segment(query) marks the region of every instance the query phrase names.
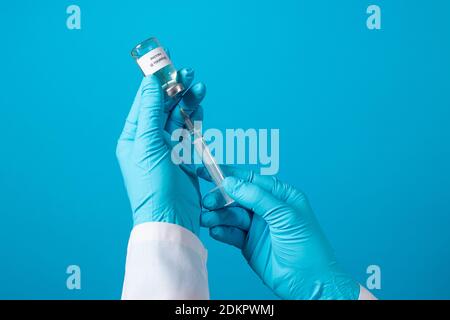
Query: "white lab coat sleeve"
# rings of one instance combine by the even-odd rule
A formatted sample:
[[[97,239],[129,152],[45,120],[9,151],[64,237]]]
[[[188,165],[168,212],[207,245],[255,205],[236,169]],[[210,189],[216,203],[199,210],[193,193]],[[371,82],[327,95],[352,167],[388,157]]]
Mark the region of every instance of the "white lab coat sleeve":
[[[185,299],[194,300],[204,300],[209,299],[208,279],[206,266],[207,252],[198,237],[188,230],[177,225],[166,223],[151,222],[138,225],[132,230],[129,241],[126,260],[125,275],[122,294],[122,300],[181,300]]]

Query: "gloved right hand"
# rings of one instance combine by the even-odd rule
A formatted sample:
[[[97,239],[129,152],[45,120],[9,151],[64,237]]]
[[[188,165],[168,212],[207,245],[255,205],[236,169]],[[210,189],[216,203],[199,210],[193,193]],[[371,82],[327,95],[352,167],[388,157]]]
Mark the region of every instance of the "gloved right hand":
[[[211,211],[201,214],[201,225],[210,229],[211,237],[239,248],[251,267],[269,288],[280,297],[286,299],[358,299],[361,286],[339,268],[331,247],[324,235],[304,194],[291,186],[283,183],[273,177],[258,175],[250,171],[242,170],[227,166],[222,166],[224,173],[227,177],[223,183],[223,188],[236,202],[241,208],[221,208],[221,197],[219,192],[206,194],[203,200],[203,206]],[[197,173],[201,177],[210,181],[210,177],[204,168],[200,168]]]

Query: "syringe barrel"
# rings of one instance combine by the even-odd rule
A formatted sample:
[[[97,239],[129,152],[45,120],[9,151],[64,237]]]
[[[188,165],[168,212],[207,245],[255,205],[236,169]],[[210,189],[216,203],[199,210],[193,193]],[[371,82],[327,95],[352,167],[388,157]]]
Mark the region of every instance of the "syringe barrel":
[[[235,201],[223,190],[222,183],[224,179],[224,175],[222,171],[214,158],[201,133],[195,126],[194,124],[187,114],[181,109],[181,112],[185,120],[187,128],[193,136],[194,142],[194,148],[197,154],[201,159],[203,164],[217,187],[219,189],[224,200],[223,206],[228,206]]]
[[[220,167],[212,155],[210,149],[206,144],[204,140],[201,136],[194,137],[194,147],[197,153],[201,158],[203,164],[215,184],[218,188],[221,193],[224,200],[223,206],[227,206],[233,203],[234,201],[225,191],[222,186],[222,183],[225,177]]]

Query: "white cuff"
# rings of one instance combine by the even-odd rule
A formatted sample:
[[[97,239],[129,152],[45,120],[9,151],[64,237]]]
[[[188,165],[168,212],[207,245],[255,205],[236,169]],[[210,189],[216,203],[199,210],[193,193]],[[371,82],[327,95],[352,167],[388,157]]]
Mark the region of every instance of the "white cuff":
[[[207,257],[207,251],[198,237],[193,233],[187,229],[178,225],[174,224],[158,222],[148,222],[135,226],[133,229],[130,236],[128,248],[132,245],[136,245],[152,241],[164,242],[170,244],[183,246],[197,253],[206,264]]]
[[[209,294],[206,264],[207,252],[198,237],[185,228],[173,224],[152,222],[138,225],[133,230],[130,236],[128,247],[125,276],[122,299],[154,299],[158,300],[201,299],[209,299]]]

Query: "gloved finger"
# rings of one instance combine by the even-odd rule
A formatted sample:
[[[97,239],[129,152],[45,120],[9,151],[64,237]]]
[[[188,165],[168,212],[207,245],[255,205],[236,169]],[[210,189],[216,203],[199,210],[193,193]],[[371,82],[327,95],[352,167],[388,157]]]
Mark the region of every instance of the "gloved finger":
[[[184,118],[180,110],[181,108],[188,115],[190,116],[198,109],[200,104],[204,98],[206,94],[206,87],[203,83],[199,82],[192,86],[184,95],[181,101],[171,112],[166,125],[165,130],[171,133],[175,130],[179,128],[183,128],[185,123]]]
[[[196,173],[196,167],[192,160],[191,163],[183,163],[183,158],[173,149],[179,144],[184,145],[184,150],[188,150],[187,144],[191,143],[190,137],[186,135],[183,135],[185,138],[180,141],[172,140],[172,136],[168,134],[165,130],[163,134],[165,142],[171,150],[171,159],[174,164],[178,164],[181,169],[188,175],[193,179],[197,179],[198,177]]]
[[[234,177],[227,177],[223,182],[223,188],[231,198],[235,200],[238,204],[260,216],[270,225],[268,226],[278,227],[283,224],[284,219],[280,219],[280,217],[290,211],[290,207],[286,204],[278,199],[270,193],[257,185]]]
[[[185,139],[186,144],[191,144],[190,147],[185,147],[185,150],[191,150],[190,155],[190,163],[189,168],[192,169],[192,172],[196,178],[198,178],[197,173],[197,167],[195,162],[196,160],[196,152],[194,146],[192,145],[192,141],[193,137],[189,134],[189,139]],[[197,110],[194,111],[191,115],[191,119],[195,124],[195,121],[202,121],[203,119],[203,108],[202,106],[198,106]],[[185,128],[186,132],[188,132],[187,130],[186,130]]]
[[[191,137],[189,132],[185,129],[181,132],[181,136],[172,136],[166,131],[163,132],[165,142],[169,147],[171,151],[171,158],[173,163],[179,165],[183,171],[187,174],[192,178],[197,179],[198,177],[196,173],[196,166],[194,162],[194,152],[191,145],[192,143]],[[184,150],[183,152],[190,150],[192,151],[190,155],[190,162],[184,162],[185,158],[180,154],[180,150]]]
[[[128,115],[123,129],[121,134],[119,138],[119,141],[133,141],[135,137],[139,112],[141,97],[142,82],[141,82]]]
[[[224,197],[224,191],[222,187],[217,187],[205,194],[202,200],[202,205],[205,209],[210,210],[216,210],[221,209],[225,207],[229,208],[233,207],[234,209],[234,206],[226,206],[227,201],[231,199],[229,199]]]
[[[243,231],[237,228],[225,226],[219,226],[210,229],[210,236],[215,239],[224,243],[235,246],[239,249],[242,249],[245,243],[246,236],[246,232]]]
[[[223,198],[220,188],[209,192],[203,197],[202,202],[203,207],[209,210],[215,210],[219,209],[223,207]]]
[[[197,178],[196,168],[193,162],[184,163],[184,155],[180,155],[180,150],[187,151],[192,149],[191,147],[192,141],[189,132],[185,130],[181,132],[181,136],[175,136],[177,137],[171,135],[166,131],[163,132],[164,140],[166,144],[169,148],[171,152],[170,155],[173,163],[180,166],[185,172],[194,177]]]
[[[203,121],[204,111],[202,106],[200,105],[199,105],[196,110],[191,113],[190,117],[192,121]]]
[[[204,227],[210,228],[218,226],[229,226],[238,228],[245,231],[249,230],[251,223],[251,218],[250,214],[247,210],[240,208],[225,208],[215,211],[206,211],[201,214],[200,219],[200,225]]]
[[[192,113],[189,111],[194,111],[198,105],[202,102],[206,94],[206,85],[202,82],[197,82],[184,94],[181,103],[182,106],[184,111],[189,114]]]
[[[225,176],[233,176],[243,180],[249,182],[253,183],[263,188],[268,191],[272,191],[274,176],[262,176],[250,170],[238,168],[233,166],[225,165],[220,165],[220,169],[221,168]],[[210,176],[205,167],[199,167],[197,172],[199,176],[208,181],[212,181]]]
[[[184,172],[192,178],[197,179],[196,172],[196,170],[195,165],[189,164],[181,164],[179,165],[183,172]]]
[[[139,155],[147,159],[149,157],[158,157],[168,150],[168,148],[164,141],[162,126],[163,101],[164,97],[159,80],[154,76],[149,76],[144,78],[142,85],[142,89],[140,101],[140,108],[138,117],[138,121],[135,140],[135,147]]]
[[[190,87],[193,81],[194,77],[195,74],[193,69],[191,68],[182,68],[184,69],[180,69],[177,73],[177,82],[181,84],[182,84],[185,89],[181,94],[184,94]],[[178,104],[180,101],[180,95],[177,95],[176,97],[170,98],[166,96],[164,111],[166,113],[170,113],[177,103]]]
[[[204,180],[211,182],[213,182],[213,181],[208,171],[207,170],[204,166],[201,166],[197,168],[197,175]],[[220,166],[220,168],[223,168],[223,166]]]
[[[191,86],[195,76],[195,70],[191,68],[181,68],[177,73],[177,82],[182,84],[185,89],[186,92],[190,87]]]
[[[281,201],[294,205],[300,197],[305,197],[302,193],[290,185],[282,182],[273,176],[265,176],[257,174],[253,171],[226,165],[221,165],[220,168],[222,169],[224,176],[232,176],[254,184],[269,192]],[[201,178],[208,181],[213,181],[205,167],[202,166],[197,169],[197,175]]]

